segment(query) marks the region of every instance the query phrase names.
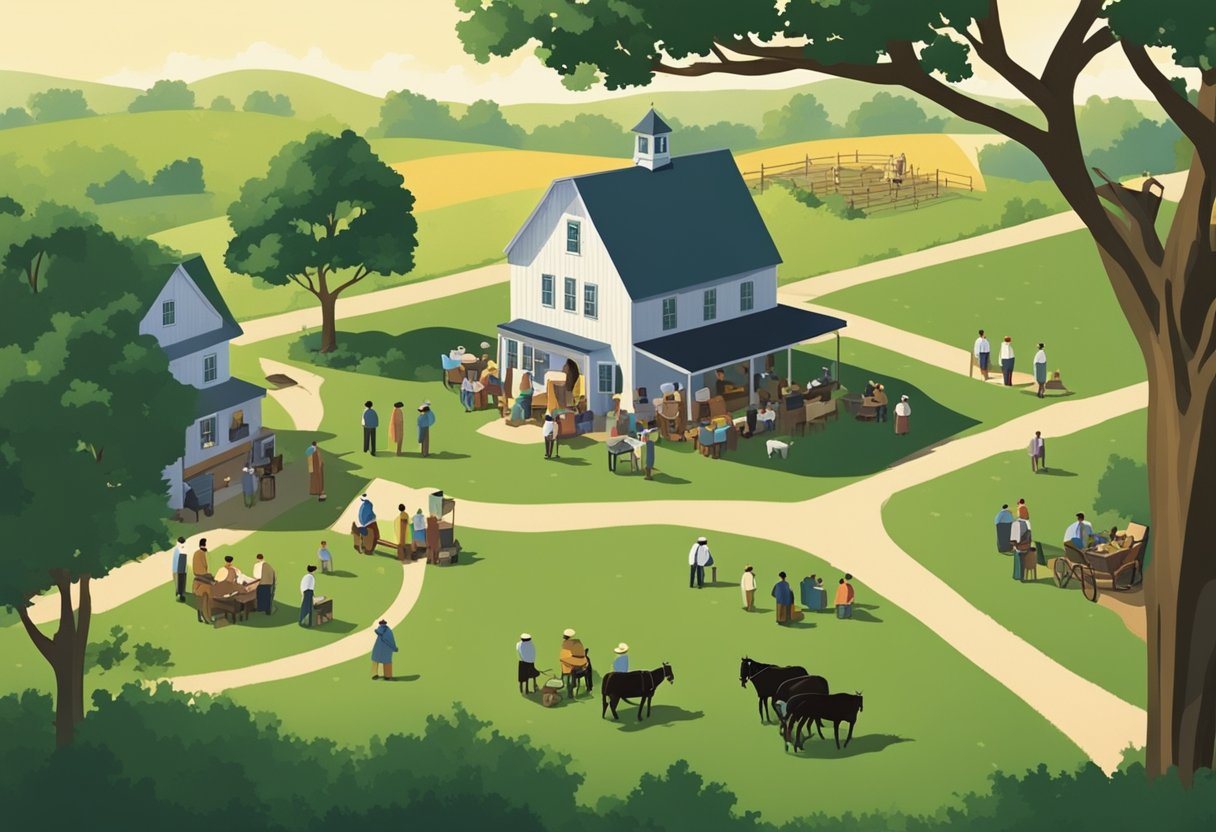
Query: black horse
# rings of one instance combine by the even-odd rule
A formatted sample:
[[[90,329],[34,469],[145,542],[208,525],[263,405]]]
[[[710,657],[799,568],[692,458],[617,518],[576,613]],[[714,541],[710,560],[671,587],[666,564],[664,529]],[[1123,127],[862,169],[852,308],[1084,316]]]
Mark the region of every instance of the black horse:
[[[836,745],[840,750],[839,726],[841,722],[847,722],[849,727],[844,746],[846,748],[851,738],[858,715],[863,709],[863,698],[860,693],[852,694],[837,693],[825,695],[821,694],[803,694],[793,697],[787,704],[787,720],[783,738],[787,751],[792,730],[795,751],[802,749],[801,731],[810,721],[815,721],[819,729],[820,737],[823,738],[821,720],[825,719],[833,722]],[[808,727],[808,739],[811,734]]]
[[[644,707],[649,718],[651,705],[656,688],[665,680],[674,685],[674,675],[670,665],[665,662],[658,668],[648,671],[608,672],[601,680],[602,709],[601,719],[610,707],[614,720],[618,719],[617,706],[619,702],[627,697],[640,697],[638,705],[638,720],[642,720],[642,712]]]
[[[746,657],[741,660],[740,671],[741,687],[745,687],[750,679],[758,697],[758,711],[762,722],[769,722],[768,708],[769,703],[780,684],[790,679],[808,675],[806,669],[800,666],[780,666],[759,662]]]
[[[773,696],[774,709],[777,714],[780,725],[780,730],[785,731],[786,725],[786,717],[790,700],[797,695],[810,693],[827,695],[830,691],[828,681],[822,676],[808,675],[789,679],[779,685]]]

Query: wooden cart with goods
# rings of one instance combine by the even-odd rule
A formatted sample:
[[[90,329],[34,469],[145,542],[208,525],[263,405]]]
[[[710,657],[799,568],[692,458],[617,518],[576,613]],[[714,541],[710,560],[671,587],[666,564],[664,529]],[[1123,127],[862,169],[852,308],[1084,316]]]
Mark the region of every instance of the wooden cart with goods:
[[[428,512],[438,519],[439,533],[440,537],[438,559],[438,565],[450,565],[458,562],[461,546],[455,535],[455,500],[445,496],[443,491],[437,491],[429,495]]]
[[[1097,546],[1080,550],[1070,542],[1064,543],[1064,555],[1056,558],[1053,568],[1053,575],[1058,586],[1065,589],[1074,578],[1080,582],[1083,595],[1092,602],[1097,602],[1100,586],[1109,591],[1128,591],[1138,586],[1143,578],[1143,563],[1149,527],[1131,522],[1123,534],[1127,545],[1113,552],[1100,551]]]

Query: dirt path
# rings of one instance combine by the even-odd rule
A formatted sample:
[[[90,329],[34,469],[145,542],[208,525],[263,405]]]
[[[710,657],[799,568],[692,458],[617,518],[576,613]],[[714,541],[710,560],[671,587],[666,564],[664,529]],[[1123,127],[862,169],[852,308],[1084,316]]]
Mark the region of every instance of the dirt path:
[[[269,396],[281,405],[292,420],[297,430],[318,430],[324,414],[324,405],[319,392],[325,378],[300,367],[262,358],[260,364],[265,376],[279,374],[287,376],[296,381],[296,385],[279,389],[272,389],[268,391]]]
[[[794,504],[735,501],[657,501],[569,504],[563,506],[490,503],[459,499],[461,526],[515,532],[554,532],[615,527],[623,515],[636,525],[676,525],[715,530],[775,541],[807,552],[807,535],[786,522],[792,510],[799,516],[848,518],[848,522],[816,524],[812,553],[840,569],[859,575],[869,587],[912,615],[1058,727],[1104,770],[1113,771],[1128,744],[1144,744],[1146,713],[1069,670],[990,618],[898,547],[884,531],[881,509],[891,495],[980,461],[1006,449],[1019,449],[1036,429],[1054,438],[1082,430],[1147,406],[1147,383],[1083,400],[1060,402],[992,429],[934,446],[876,475],[817,498]],[[431,488],[412,488],[378,478],[365,490],[376,505],[424,505]],[[353,507],[333,527],[339,533],[349,531]],[[862,527],[873,530],[864,547],[858,546],[855,529]]]
[[[371,292],[337,300],[336,316],[339,320],[435,300],[505,282],[509,279],[508,266],[503,262],[425,281]],[[244,334],[230,342],[235,345],[242,346],[289,334],[297,334],[304,328],[320,327],[320,309],[315,307],[283,313],[243,322]]]
[[[172,678],[167,680],[177,691],[217,693],[239,687],[276,681],[301,676],[369,655],[375,638],[375,629],[380,618],[394,628],[407,616],[420,596],[425,576],[426,566],[424,559],[402,565],[402,584],[400,590],[390,606],[384,613],[368,623],[366,628],[327,645],[302,653],[247,667]]]

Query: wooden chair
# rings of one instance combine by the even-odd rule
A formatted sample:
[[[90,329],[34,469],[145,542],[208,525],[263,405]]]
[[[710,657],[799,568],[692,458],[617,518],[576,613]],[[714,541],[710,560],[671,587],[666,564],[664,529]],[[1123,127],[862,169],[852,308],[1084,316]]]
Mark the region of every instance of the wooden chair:
[[[1022,582],[1033,581],[1037,581],[1038,552],[1037,545],[1033,544],[1027,550],[1017,552],[1017,556],[1021,558]]]

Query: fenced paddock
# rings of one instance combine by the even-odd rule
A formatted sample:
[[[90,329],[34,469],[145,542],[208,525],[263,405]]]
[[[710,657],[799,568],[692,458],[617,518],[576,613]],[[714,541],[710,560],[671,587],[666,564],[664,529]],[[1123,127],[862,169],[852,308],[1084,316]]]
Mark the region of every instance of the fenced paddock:
[[[912,165],[903,157],[855,151],[822,156],[805,155],[802,160],[773,164],[761,163],[758,170],[742,171],[743,178],[753,190],[761,194],[773,185],[786,184],[802,188],[819,196],[839,194],[848,201],[849,206],[869,212],[908,207],[917,208],[921,202],[955,193],[974,190],[973,176],[937,169],[925,170]]]

